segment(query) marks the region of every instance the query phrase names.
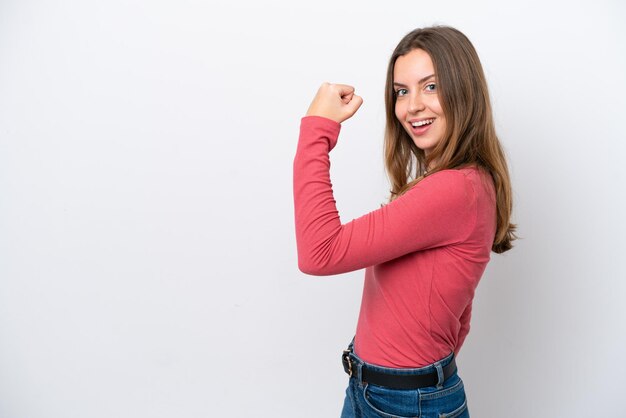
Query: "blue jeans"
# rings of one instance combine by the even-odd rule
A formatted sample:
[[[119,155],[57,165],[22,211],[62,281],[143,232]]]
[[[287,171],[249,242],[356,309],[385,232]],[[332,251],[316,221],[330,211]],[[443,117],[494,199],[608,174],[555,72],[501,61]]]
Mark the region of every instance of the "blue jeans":
[[[463,383],[456,372],[442,382],[443,373],[441,369],[453,359],[453,353],[434,363],[421,368],[405,369],[396,369],[377,366],[366,363],[353,353],[349,355],[357,365],[350,377],[343,408],[341,418],[470,418]],[[365,365],[378,371],[400,375],[415,375],[431,373],[436,371],[440,377],[438,384],[434,386],[408,390],[402,389],[393,389],[367,383],[361,381],[361,368]]]

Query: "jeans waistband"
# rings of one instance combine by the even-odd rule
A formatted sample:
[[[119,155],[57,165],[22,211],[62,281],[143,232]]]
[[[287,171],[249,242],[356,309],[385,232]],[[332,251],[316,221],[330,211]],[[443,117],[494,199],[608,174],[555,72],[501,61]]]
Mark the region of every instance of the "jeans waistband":
[[[444,372],[444,368],[450,364],[454,358],[454,353],[452,352],[445,357],[431,364],[417,368],[391,368],[372,364],[366,362],[356,355],[354,351],[354,338],[346,350],[346,354],[351,360],[352,374],[359,382],[363,382],[363,369],[392,376],[414,376],[436,374],[437,380],[436,386],[442,385],[445,380]],[[456,366],[454,369],[456,374]]]

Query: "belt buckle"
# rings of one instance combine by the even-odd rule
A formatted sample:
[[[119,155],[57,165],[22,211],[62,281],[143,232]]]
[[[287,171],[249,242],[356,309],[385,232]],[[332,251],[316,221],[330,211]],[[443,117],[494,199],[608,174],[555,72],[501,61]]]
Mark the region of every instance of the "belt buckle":
[[[351,352],[351,350],[344,350],[343,352],[344,370],[348,373],[349,377],[352,377],[353,372],[352,368],[352,364],[349,355]]]

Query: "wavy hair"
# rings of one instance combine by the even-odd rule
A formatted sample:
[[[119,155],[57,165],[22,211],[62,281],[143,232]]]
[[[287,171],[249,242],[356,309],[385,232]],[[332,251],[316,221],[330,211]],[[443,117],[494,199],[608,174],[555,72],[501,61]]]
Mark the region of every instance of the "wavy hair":
[[[402,39],[393,52],[388,65],[385,91],[386,123],[384,146],[385,167],[391,183],[389,202],[402,195],[425,177],[441,170],[477,166],[489,172],[494,182],[496,194],[497,226],[492,251],[502,253],[512,248],[512,241],[517,238],[515,234],[516,225],[511,223],[512,201],[512,192],[506,159],[495,129],[486,79],[478,55],[468,38],[455,28],[444,26],[436,26],[413,30]],[[393,84],[395,60],[415,49],[421,49],[428,53],[433,62],[437,80],[438,97],[446,120],[445,135],[428,156],[417,147],[395,115],[396,96]],[[434,162],[435,166],[426,173],[425,168]]]

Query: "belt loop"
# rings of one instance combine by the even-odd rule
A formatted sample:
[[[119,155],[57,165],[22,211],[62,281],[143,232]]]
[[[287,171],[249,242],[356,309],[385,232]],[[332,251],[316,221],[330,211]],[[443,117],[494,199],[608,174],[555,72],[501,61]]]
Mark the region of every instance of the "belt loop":
[[[363,376],[362,371],[363,363],[360,361],[353,365],[356,366],[356,370],[352,370],[360,387],[362,387],[364,383],[363,380]]]
[[[444,375],[443,368],[440,361],[439,361],[434,364],[434,365],[436,369],[438,377],[437,388],[440,389],[444,386],[443,385],[445,379]]]

